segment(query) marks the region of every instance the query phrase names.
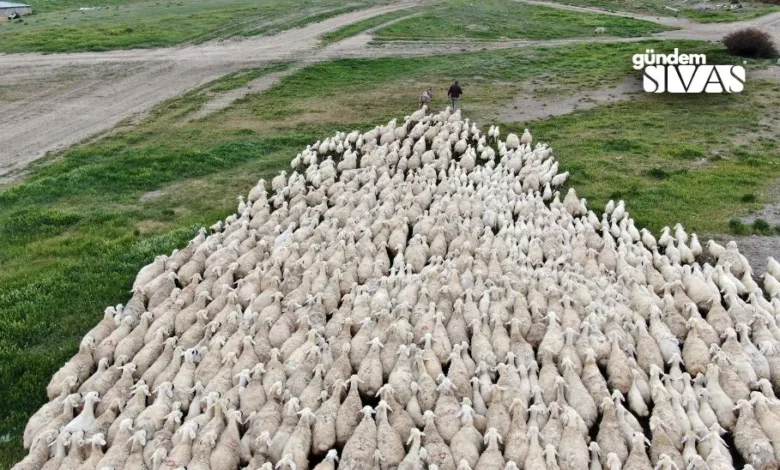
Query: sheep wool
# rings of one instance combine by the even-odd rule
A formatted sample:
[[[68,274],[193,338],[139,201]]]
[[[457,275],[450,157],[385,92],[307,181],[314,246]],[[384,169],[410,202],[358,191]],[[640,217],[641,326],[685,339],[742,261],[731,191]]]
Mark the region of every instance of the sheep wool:
[[[772,257],[761,281],[734,243],[704,242],[678,224],[656,235],[635,226],[626,201],[610,201],[600,216],[569,186],[548,145],[534,141],[528,129],[502,137],[493,125],[485,136],[477,125],[451,109],[432,114],[424,107],[405,119],[363,131],[339,132],[307,147],[269,184],[262,180],[238,200],[237,212],[198,232],[187,246],[140,269],[129,301],[101,312],[74,357],[55,373],[46,389],[50,401],[31,417],[23,436],[28,455],[13,468],[298,469],[503,469],[736,468],[777,469],[780,452],[780,265]]]

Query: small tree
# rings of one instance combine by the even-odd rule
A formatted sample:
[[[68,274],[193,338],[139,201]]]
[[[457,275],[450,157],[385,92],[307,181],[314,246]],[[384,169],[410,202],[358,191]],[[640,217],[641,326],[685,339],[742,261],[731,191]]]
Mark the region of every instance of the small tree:
[[[776,58],[780,55],[770,35],[767,33],[754,28],[745,28],[729,34],[723,38],[723,42],[726,47],[728,54],[743,57],[768,59]]]

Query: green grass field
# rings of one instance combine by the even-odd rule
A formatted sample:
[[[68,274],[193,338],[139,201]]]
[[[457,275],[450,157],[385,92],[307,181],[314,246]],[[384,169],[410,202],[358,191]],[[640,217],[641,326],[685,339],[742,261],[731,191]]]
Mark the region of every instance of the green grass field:
[[[443,90],[455,76],[465,85],[465,114],[480,121],[491,110],[522,92],[525,80],[543,80],[564,92],[614,83],[633,73],[628,57],[644,49],[669,50],[675,45],[653,42],[578,45],[561,48],[520,49],[407,59],[340,60],[312,65],[287,76],[264,93],[249,95],[228,108],[199,120],[189,120],[214,91],[244,86],[246,81],[284,66],[233,75],[162,104],[137,126],[121,126],[108,136],[52,156],[32,166],[25,181],[0,190],[0,356],[0,434],[11,440],[0,444],[0,468],[7,468],[24,455],[19,436],[29,415],[45,401],[45,387],[53,372],[74,353],[83,334],[100,319],[105,306],[125,301],[137,270],[156,256],[183,245],[200,225],[208,225],[234,211],[237,195],[246,193],[260,177],[268,178],[283,168],[302,147],[338,129],[367,128],[413,111],[420,89],[435,87],[434,106],[444,106]],[[704,95],[675,100],[647,96],[640,102],[595,109],[529,124],[536,138],[550,143],[581,196],[588,198],[595,210],[609,197],[629,198],[629,208],[641,224],[655,229],[680,220],[689,229],[702,232],[726,232],[730,216],[744,214],[765,202],[764,192],[780,175],[776,142],[760,125],[762,116],[777,108],[777,90],[756,82],[744,94],[727,97]],[[707,53],[711,61],[730,62],[717,46],[698,43],[677,43],[687,51]],[[738,198],[749,192],[758,195],[753,199]],[[700,218],[701,207],[707,207],[707,219]]]
[[[414,7],[380,15],[349,25],[340,28],[325,34],[321,37],[321,41],[324,45],[339,41],[346,38],[354,36],[372,29],[377,28],[390,22],[403,18],[410,17],[428,9],[425,7]]]
[[[437,40],[460,39],[483,40],[526,39],[539,40],[595,36],[595,27],[606,27],[608,35],[623,37],[644,36],[670,29],[653,23],[608,15],[586,14],[546,7],[535,6],[509,0],[446,0],[426,6],[420,15],[393,23],[376,31],[375,36],[378,40]]]
[[[81,0],[37,0],[30,2],[19,2],[22,3],[27,3],[34,7],[34,13],[40,13],[57,12],[78,10],[79,8],[96,6],[105,7],[124,6],[133,1],[129,2],[126,0],[103,0],[99,2],[85,2]],[[173,4],[178,2],[168,2]]]
[[[770,192],[780,174],[780,150],[776,137],[780,122],[780,114],[775,111],[780,101],[780,86],[774,83],[752,83],[742,95],[682,96],[649,96],[638,101],[627,102],[574,113],[534,123],[533,128],[537,139],[551,143],[562,168],[572,173],[567,186],[574,187],[581,196],[588,198],[590,208],[600,213],[608,199],[624,199],[637,224],[658,233],[663,226],[682,221],[687,230],[702,234],[729,233],[728,220],[735,215],[743,215],[771,201]],[[521,127],[509,125],[508,129],[522,131]]]
[[[0,52],[48,52],[99,51],[116,49],[160,47],[240,36],[264,35],[322,20],[335,15],[380,3],[382,0],[353,0],[346,2],[335,0],[197,0],[163,2],[144,0],[101,2],[102,8],[84,11],[78,9],[85,3],[69,0],[57,0],[43,4],[35,14],[24,18],[23,22],[0,22]]]
[[[772,5],[749,0],[742,1],[744,8],[735,10],[721,9],[706,11],[698,11],[695,7],[698,2],[689,2],[682,0],[670,0],[666,1],[656,0],[551,0],[559,3],[600,8],[609,11],[622,11],[664,16],[683,16],[702,23],[712,23],[742,21],[780,10],[780,6]],[[713,5],[728,5],[730,2],[713,2]],[[664,7],[667,5],[680,11],[674,12]]]
[[[239,193],[245,193],[261,176],[270,176],[289,162],[290,154],[311,141],[308,135],[263,136],[240,130],[203,133],[206,123],[195,123],[176,130],[182,118],[198,110],[210,92],[243,86],[247,79],[279,69],[275,68],[230,77],[171,101],[153,111],[142,125],[72,150],[49,161],[39,162],[24,183],[0,190],[0,336],[0,404],[0,435],[13,440],[0,442],[0,470],[9,468],[24,455],[18,437],[28,417],[45,400],[44,387],[51,375],[76,349],[80,337],[95,323],[101,306],[126,301],[127,289],[139,268],[156,254],[170,252],[193,236],[198,226],[228,215]],[[166,187],[166,195],[157,199],[140,199],[144,192]]]
[[[595,28],[601,26],[607,27],[607,35],[626,37],[642,36],[670,29],[663,26],[647,22],[606,15],[577,13],[558,9],[529,5],[509,0],[490,0],[475,2],[468,0],[443,0],[422,6],[389,13],[346,26],[322,36],[322,43],[327,44],[374,29],[374,38],[378,40],[482,40],[529,39],[537,40],[595,36]]]

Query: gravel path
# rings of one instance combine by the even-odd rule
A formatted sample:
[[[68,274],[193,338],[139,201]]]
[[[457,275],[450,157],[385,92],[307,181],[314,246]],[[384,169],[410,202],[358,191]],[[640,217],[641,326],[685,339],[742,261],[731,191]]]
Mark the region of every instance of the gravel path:
[[[61,149],[110,129],[122,120],[142,113],[164,100],[231,72],[276,60],[295,60],[304,63],[343,57],[379,57],[424,55],[490,49],[563,45],[587,42],[637,41],[648,38],[598,38],[540,41],[517,40],[488,43],[438,43],[390,42],[377,46],[369,46],[370,35],[362,34],[323,48],[318,47],[318,37],[326,32],[385,13],[418,5],[416,1],[405,0],[395,4],[371,8],[338,16],[321,22],[271,36],[170,48],[84,53],[52,54],[0,54],[0,86],[16,86],[40,80],[54,82],[43,89],[27,94],[13,101],[0,101],[0,182],[47,152]],[[743,22],[727,24],[697,24],[684,19],[602,11],[597,9],[564,5],[536,0],[517,0],[528,3],[591,13],[596,12],[647,20],[681,28],[651,36],[657,38],[719,40],[727,30],[750,26],[760,27],[780,39],[780,12]],[[214,108],[219,109],[225,103],[217,101]],[[274,82],[266,80],[262,85],[269,86]]]

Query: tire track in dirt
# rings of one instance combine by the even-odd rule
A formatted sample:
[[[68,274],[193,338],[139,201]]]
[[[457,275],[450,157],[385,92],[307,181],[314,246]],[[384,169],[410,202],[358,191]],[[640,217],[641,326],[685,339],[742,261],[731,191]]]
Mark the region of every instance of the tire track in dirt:
[[[7,86],[56,76],[65,70],[84,77],[68,85],[55,86],[52,93],[33,93],[29,96],[12,102],[0,102],[0,113],[4,118],[0,125],[0,177],[17,172],[47,152],[62,149],[113,127],[122,120],[145,111],[164,100],[232,72],[278,60],[294,60],[303,64],[345,57],[359,58],[417,56],[522,47],[555,46],[584,43],[641,41],[650,38],[718,40],[724,35],[726,28],[734,29],[749,26],[761,27],[780,39],[780,12],[726,26],[719,24],[699,24],[676,18],[656,17],[558,4],[540,0],[515,0],[532,4],[592,13],[602,13],[636,18],[676,26],[681,28],[647,37],[625,38],[606,37],[541,41],[517,40],[490,42],[457,42],[427,43],[396,41],[370,46],[371,35],[363,34],[321,48],[318,39],[324,33],[385,13],[420,5],[418,1],[405,1],[344,14],[313,24],[266,37],[221,41],[171,48],[59,54],[0,54],[0,82]]]
[[[513,0],[521,3],[586,13],[592,13],[616,16],[652,22],[679,29],[655,34],[651,37],[667,39],[685,39],[718,41],[729,32],[735,30],[747,27],[755,27],[767,31],[774,37],[776,41],[780,42],[780,12],[775,12],[755,18],[736,22],[724,23],[699,23],[683,17],[672,17],[606,10],[600,8],[577,6],[542,0]]]
[[[213,42],[195,46],[146,50],[129,50],[100,53],[45,54],[0,54],[0,82],[7,86],[26,82],[32,77],[54,79],[65,70],[82,77],[56,93],[35,93],[16,101],[0,103],[0,177],[16,172],[47,152],[60,150],[113,127],[123,119],[142,112],[163,101],[234,71],[278,60],[298,59],[317,49],[319,36],[326,32],[378,15],[417,5],[408,1],[344,14],[321,22],[267,37],[257,37],[239,41]]]

